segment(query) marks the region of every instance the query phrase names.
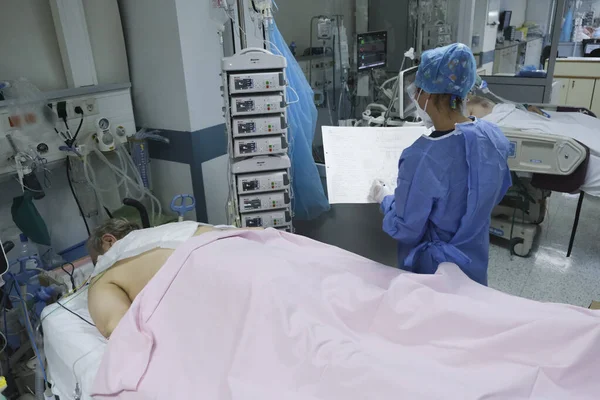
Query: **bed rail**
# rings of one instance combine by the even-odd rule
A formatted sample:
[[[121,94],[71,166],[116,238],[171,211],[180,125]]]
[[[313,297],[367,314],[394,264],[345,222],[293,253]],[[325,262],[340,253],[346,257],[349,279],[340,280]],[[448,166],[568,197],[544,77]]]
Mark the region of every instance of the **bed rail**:
[[[570,113],[579,113],[591,116],[592,117],[597,118],[597,115],[589,109],[583,107],[579,107],[559,105],[548,104],[536,103],[528,104],[528,105],[537,107],[544,110],[549,111],[561,112]]]

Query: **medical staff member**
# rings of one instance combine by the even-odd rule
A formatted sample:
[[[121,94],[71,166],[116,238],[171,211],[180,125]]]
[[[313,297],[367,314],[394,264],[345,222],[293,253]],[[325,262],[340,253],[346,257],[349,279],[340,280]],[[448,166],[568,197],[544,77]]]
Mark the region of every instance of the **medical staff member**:
[[[383,229],[399,242],[398,249],[399,266],[405,270],[423,274],[434,274],[441,262],[454,262],[474,281],[486,285],[489,253],[489,229],[492,210],[502,199],[511,185],[511,178],[507,161],[511,144],[496,125],[476,118],[467,118],[463,112],[463,105],[476,80],[476,62],[470,49],[461,43],[448,46],[424,52],[419,66],[415,83],[408,90],[420,117],[426,126],[436,128],[430,136],[423,136],[403,152],[399,162],[399,172],[395,194],[381,180],[376,180],[371,188],[370,199],[379,203],[384,214]]]

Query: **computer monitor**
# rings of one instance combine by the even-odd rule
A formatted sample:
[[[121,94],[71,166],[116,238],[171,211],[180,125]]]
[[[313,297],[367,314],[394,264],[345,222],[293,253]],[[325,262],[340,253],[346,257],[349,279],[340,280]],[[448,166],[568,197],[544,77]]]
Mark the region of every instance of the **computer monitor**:
[[[386,31],[379,31],[377,32],[373,32],[358,34],[357,39],[358,67],[358,71],[366,71],[374,69],[383,68],[387,67],[387,43],[388,35]]]
[[[583,40],[583,43],[584,57],[599,57],[600,47],[600,39],[585,39],[587,40]]]
[[[512,15],[512,11],[508,10],[500,12],[500,18],[499,31],[503,31],[510,26],[511,22]]]
[[[398,115],[400,119],[405,120],[413,114],[416,108],[411,98],[407,92],[408,87],[415,82],[418,68],[417,66],[401,71],[400,71],[398,79],[399,84],[398,93],[398,103],[397,107]]]

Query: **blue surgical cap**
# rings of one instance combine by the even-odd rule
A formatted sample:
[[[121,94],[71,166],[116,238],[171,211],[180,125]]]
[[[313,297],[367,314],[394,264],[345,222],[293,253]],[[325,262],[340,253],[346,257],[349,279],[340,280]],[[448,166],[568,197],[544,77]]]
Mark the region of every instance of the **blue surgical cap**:
[[[464,99],[473,87],[476,81],[477,73],[476,61],[469,47],[459,43],[426,51],[423,53],[416,77],[416,86],[428,93],[433,94],[450,94]]]

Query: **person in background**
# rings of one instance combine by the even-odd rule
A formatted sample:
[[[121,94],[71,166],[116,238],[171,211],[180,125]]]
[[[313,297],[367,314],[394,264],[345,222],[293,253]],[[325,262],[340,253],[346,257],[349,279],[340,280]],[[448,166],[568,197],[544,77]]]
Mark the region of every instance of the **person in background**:
[[[507,161],[510,147],[509,142],[497,126],[488,122],[464,115],[465,101],[476,80],[476,62],[470,49],[460,43],[424,52],[419,66],[415,83],[407,90],[416,106],[419,116],[427,127],[434,127],[435,131],[429,136],[423,136],[403,152],[399,162],[397,186],[395,193],[379,179],[374,182],[370,194],[371,200],[380,203],[384,214],[383,229],[398,242],[398,266],[408,271],[424,274],[434,274],[441,262],[454,262],[474,281],[486,285],[489,254],[489,229],[492,210],[502,199],[511,185],[511,177]]]

